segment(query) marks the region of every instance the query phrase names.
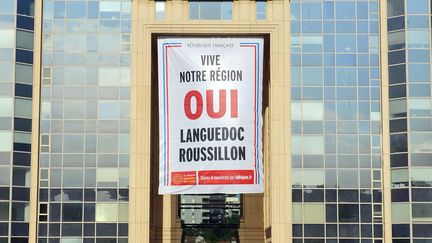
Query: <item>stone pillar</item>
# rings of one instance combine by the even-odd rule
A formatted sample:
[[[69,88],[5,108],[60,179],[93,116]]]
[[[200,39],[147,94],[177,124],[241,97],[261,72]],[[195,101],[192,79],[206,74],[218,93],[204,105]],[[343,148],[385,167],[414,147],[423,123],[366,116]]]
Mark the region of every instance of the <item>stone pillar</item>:
[[[263,198],[264,200],[263,194],[243,194],[243,215],[240,226],[239,233],[240,242],[255,243],[260,243],[264,242],[264,215]]]

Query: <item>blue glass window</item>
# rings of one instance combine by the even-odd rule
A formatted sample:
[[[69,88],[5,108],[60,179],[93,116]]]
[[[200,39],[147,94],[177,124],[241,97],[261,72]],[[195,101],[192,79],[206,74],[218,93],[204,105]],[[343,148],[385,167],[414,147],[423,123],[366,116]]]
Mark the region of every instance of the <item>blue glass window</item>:
[[[339,236],[342,237],[358,237],[359,235],[359,228],[357,224],[340,224],[339,227]]]
[[[63,2],[58,1],[54,2],[54,18],[57,19],[64,19],[65,17],[65,3]]]
[[[401,15],[405,14],[404,13],[404,0],[391,0],[387,1],[388,16],[391,17]]]
[[[327,67],[331,67],[335,65],[335,55],[333,54],[326,54],[324,57],[324,65]]]
[[[12,200],[25,201],[29,201],[30,199],[30,189],[28,188],[23,188],[13,187],[12,192]]]
[[[324,85],[329,86],[334,86],[335,84],[335,75],[334,68],[325,68],[324,71]]]
[[[155,1],[155,19],[158,20],[164,20],[165,18],[166,6],[166,2],[164,1]]]
[[[368,19],[369,10],[368,7],[368,2],[358,2],[357,5],[357,15],[358,19]]]
[[[301,58],[300,54],[292,54],[291,59],[291,65],[295,67],[299,67],[301,64]]]
[[[82,234],[82,224],[80,223],[63,223],[62,226],[62,236],[81,236]]]
[[[201,18],[200,17],[199,2],[198,2],[192,1],[194,2],[189,2],[189,18],[193,20]]]
[[[430,65],[428,64],[409,64],[408,69],[408,78],[410,82],[429,82],[430,78]]]
[[[408,50],[408,62],[429,62],[429,50],[419,50],[412,49]]]
[[[11,234],[14,236],[28,236],[29,234],[29,224],[27,223],[12,223],[11,228]]]
[[[393,237],[409,237],[410,235],[410,225],[408,224],[393,224],[392,227],[392,233]]]
[[[95,234],[95,227],[94,223],[87,223],[85,224],[84,225],[84,236],[94,236]]]
[[[389,80],[390,84],[403,83],[406,81],[406,72],[405,65],[397,65],[395,66],[390,66],[389,69]]]
[[[106,223],[102,224],[97,224],[96,227],[96,234],[99,236],[116,236],[117,234],[117,225],[115,224],[109,224]]]
[[[123,224],[119,224],[118,227],[118,235],[121,236],[128,236],[128,224],[127,224],[121,223]]]
[[[392,134],[390,137],[390,142],[391,152],[405,152],[408,150],[407,145],[407,135],[405,134]],[[392,201],[394,201],[393,199]]]
[[[318,54],[303,54],[302,62],[303,66],[321,66],[322,64],[322,55]]]
[[[332,2],[324,2],[324,19],[334,19],[334,3]]]
[[[13,155],[13,164],[15,165],[26,166],[30,166],[31,159],[31,155],[30,153],[14,152]]]
[[[300,21],[291,21],[291,32],[294,33],[300,33],[300,25],[301,27]]]
[[[82,221],[82,204],[80,203],[63,203],[62,206],[62,220],[67,222]]]
[[[14,143],[14,147],[13,145],[15,151],[19,151],[30,152],[31,150],[31,144],[23,143]],[[21,165],[19,164],[18,163],[14,161],[14,164]]]
[[[366,35],[358,35],[357,39],[358,41],[358,50],[356,51],[363,53],[368,53],[369,51],[369,40],[368,42],[369,37]]]
[[[121,3],[119,2],[112,2],[102,1],[104,2],[100,2],[99,8],[100,12],[100,18],[103,19],[119,19],[121,10]]]
[[[357,32],[360,33],[368,33],[369,31],[369,22],[365,21],[358,21],[357,24]]]
[[[334,21],[324,21],[324,33],[333,33],[334,31]]]
[[[357,97],[357,89],[353,87],[338,87],[337,90],[337,99],[339,100],[343,100],[356,99]]]
[[[319,100],[323,98],[323,93],[322,88],[305,87],[304,89],[303,87],[303,98],[306,100]]]
[[[59,222],[60,220],[60,214],[61,210],[60,205],[62,204],[56,203],[50,203],[49,206],[50,210],[49,211],[49,220],[53,222]],[[51,229],[52,225],[50,223],[50,234],[51,236],[51,231],[53,231],[54,235],[58,235],[60,232],[55,229]]]
[[[430,97],[431,95],[431,88],[429,84],[410,84],[409,87],[409,96],[412,97]]]
[[[390,65],[394,64],[403,63],[405,62],[405,50],[400,50],[402,51],[389,52],[388,57],[388,61]]]
[[[9,187],[0,187],[0,200],[9,200],[9,191],[10,193]]]
[[[406,97],[406,86],[404,85],[397,85],[395,86],[390,86],[389,89],[389,94],[390,98],[397,98]]]
[[[189,1],[189,18],[193,20],[199,19],[212,20],[227,20],[232,19],[232,1]]]
[[[324,235],[324,225],[320,224],[305,224],[304,227],[304,236],[307,237],[323,237]]]
[[[84,221],[95,221],[95,204],[93,203],[88,203],[84,204]]]
[[[370,32],[375,33],[379,32],[378,31],[378,25],[379,25],[378,21],[370,21],[369,27],[370,31]]]
[[[413,235],[416,237],[432,237],[432,230],[429,229],[432,229],[432,224],[414,224],[413,227]]]
[[[339,52],[356,52],[356,36],[354,35],[337,35],[336,38],[336,51]]]
[[[339,120],[356,120],[357,118],[357,105],[355,101],[338,101],[337,106],[337,116]]]
[[[19,118],[14,118],[14,126],[15,130],[22,131],[32,132],[31,131],[31,119]]]
[[[31,51],[29,51],[17,49],[16,52],[16,61],[18,62],[32,64],[33,62],[33,52]]]
[[[429,28],[429,16],[425,15],[423,16],[419,16],[413,15],[415,16],[408,16],[407,19],[407,24],[408,28]]]
[[[293,224],[293,233],[294,237],[301,237],[303,234],[303,228],[301,224]]]
[[[395,18],[390,19],[389,18],[387,22],[388,26],[388,31],[398,30],[400,29],[404,29],[405,25],[405,17],[403,16]]]
[[[430,34],[428,29],[420,29],[412,30],[412,29],[407,31],[407,44],[408,48],[429,48],[430,46]]]
[[[355,86],[357,82],[357,78],[356,69],[354,68],[338,68],[336,71],[336,77],[337,85],[340,86]]]
[[[355,8],[356,10],[355,2],[337,2],[335,3],[336,7],[336,19],[351,19],[355,18],[356,14]]]
[[[322,17],[322,4],[319,2],[309,2],[303,1],[302,4],[302,18],[305,19],[321,19]]]
[[[432,189],[412,189],[412,197],[413,201],[432,201]]]
[[[398,32],[393,32],[388,34],[388,46],[389,50],[392,50],[401,49],[405,47],[405,31],[396,31]]]
[[[334,52],[334,36],[332,35],[324,35],[324,51],[327,52]]]
[[[22,16],[18,15],[17,18],[17,28],[19,28],[29,30],[34,30],[34,19],[31,17]]]
[[[0,28],[3,29],[10,29],[14,28],[14,22],[15,20],[14,15],[5,14],[1,14],[3,15],[0,15]],[[5,60],[9,60],[11,59],[7,59]]]
[[[291,2],[290,5],[290,16],[291,20],[299,20],[300,18],[300,3],[296,2]]]
[[[2,0],[1,2],[0,13],[15,13],[15,0]]]
[[[322,72],[322,68],[303,68],[302,77],[302,81],[303,85],[310,86],[321,86],[322,84],[322,76],[323,76]]]
[[[356,22],[352,21],[336,21],[336,32],[339,33],[355,33],[356,31]]]
[[[391,163],[391,167],[403,167],[408,165],[408,157],[406,153],[404,154],[392,154],[390,158]]]
[[[35,7],[34,0],[18,0],[17,9],[17,13],[23,15],[34,16],[34,9]]]
[[[87,18],[90,19],[97,19],[99,16],[99,2],[95,1],[91,1],[87,2]]]
[[[69,19],[82,19],[86,17],[86,2],[80,1],[68,1],[66,5],[66,17]]]
[[[306,21],[302,22],[302,32],[307,33],[321,33],[322,31],[322,22],[320,21]]]
[[[408,15],[409,14],[428,14],[429,12],[429,0],[417,0],[413,1],[411,0],[407,0],[406,2],[407,6],[406,6]]]
[[[259,20],[265,20],[266,18],[266,3],[267,5],[266,1],[256,1],[256,19]]]
[[[323,41],[321,34],[311,34],[307,35],[303,35],[302,44],[302,48],[304,52],[317,52],[321,53],[322,49]]]

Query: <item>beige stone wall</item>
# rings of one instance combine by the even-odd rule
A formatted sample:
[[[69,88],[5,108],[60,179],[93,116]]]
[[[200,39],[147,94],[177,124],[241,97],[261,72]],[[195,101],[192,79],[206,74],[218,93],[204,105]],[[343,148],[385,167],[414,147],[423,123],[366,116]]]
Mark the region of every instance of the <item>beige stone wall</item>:
[[[264,230],[271,226],[272,242],[291,242],[291,230],[290,139],[289,33],[289,1],[267,1],[267,21],[255,21],[255,2],[243,0],[233,2],[233,18],[229,21],[208,21],[188,20],[188,1],[175,0],[166,2],[166,19],[161,21],[155,21],[155,5],[154,1],[135,0],[133,4],[132,31],[132,52],[131,143],[130,186],[130,213],[129,236],[130,242],[180,242],[180,225],[177,216],[176,196],[157,196],[157,158],[154,154],[155,128],[155,110],[152,98],[152,90],[154,84],[152,80],[152,34],[182,34],[186,35],[221,34],[237,35],[244,34],[269,34],[270,73],[269,88],[269,107],[265,110],[264,140],[265,186],[266,190],[264,194],[244,195],[244,217],[241,224],[240,235],[242,242],[264,242]]]

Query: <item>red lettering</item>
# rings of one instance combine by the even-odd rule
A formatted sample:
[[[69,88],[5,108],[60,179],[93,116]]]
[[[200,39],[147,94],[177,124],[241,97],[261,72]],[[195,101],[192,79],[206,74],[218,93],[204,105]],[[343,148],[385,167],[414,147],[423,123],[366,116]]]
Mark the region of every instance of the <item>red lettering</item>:
[[[231,90],[230,95],[231,93],[231,101],[230,99],[231,107],[231,117],[233,118],[237,118],[238,116],[238,90]]]
[[[188,118],[192,120],[196,120],[197,119],[201,116],[203,109],[203,99],[200,93],[196,90],[190,90],[186,95],[184,101],[184,110],[187,117]],[[192,112],[191,103],[191,101],[193,97],[195,98],[196,102],[196,109],[195,113]]]
[[[213,101],[214,100],[213,95],[213,90],[206,90],[206,106],[209,117],[217,119],[218,118],[220,118],[224,116],[226,112],[226,90],[219,90],[219,111],[215,113]]]
[[[203,98],[200,92],[196,90],[190,90],[186,95],[184,99],[184,111],[187,118],[191,120],[195,120],[201,117],[204,107]],[[218,111],[215,111],[214,102],[214,97],[213,90],[206,90],[206,108],[207,114],[210,118],[217,119],[222,118],[226,114],[227,104],[226,90],[219,90],[219,100]],[[230,106],[231,118],[238,118],[238,90],[230,90]],[[193,113],[192,107],[192,99],[195,99],[196,103],[196,109]]]

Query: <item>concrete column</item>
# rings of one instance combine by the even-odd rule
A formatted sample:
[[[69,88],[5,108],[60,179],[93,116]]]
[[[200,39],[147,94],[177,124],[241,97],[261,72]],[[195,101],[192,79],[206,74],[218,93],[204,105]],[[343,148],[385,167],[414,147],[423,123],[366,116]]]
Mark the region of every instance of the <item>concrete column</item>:
[[[31,158],[31,176],[29,212],[30,213],[29,222],[29,242],[37,242],[37,234],[38,211],[39,177],[39,164],[40,126],[40,100],[41,78],[41,72],[42,66],[41,62],[42,44],[42,1],[35,1],[34,32],[34,41],[33,86],[32,109],[32,135]]]
[[[381,111],[382,133],[382,173],[383,193],[382,191],[383,199],[383,234],[384,242],[391,242],[392,240],[391,204],[391,178],[390,155],[390,142],[389,119],[389,91],[388,68],[388,49],[387,26],[387,1],[380,1],[380,14],[379,12],[380,20],[380,50],[381,72]]]
[[[243,194],[243,215],[240,226],[239,233],[240,242],[255,243],[262,243],[264,240],[264,217],[263,198],[264,200],[263,194]]]

